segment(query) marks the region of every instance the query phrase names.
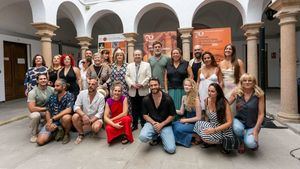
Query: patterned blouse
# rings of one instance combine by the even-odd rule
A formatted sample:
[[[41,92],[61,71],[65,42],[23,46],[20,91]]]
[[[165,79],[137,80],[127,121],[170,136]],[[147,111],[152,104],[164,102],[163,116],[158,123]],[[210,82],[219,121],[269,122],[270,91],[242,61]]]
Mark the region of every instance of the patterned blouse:
[[[128,86],[125,79],[126,71],[127,67],[127,63],[123,63],[123,64],[119,70],[118,71],[117,64],[115,63],[113,63],[111,68],[112,70],[111,75],[109,80],[109,84],[110,86],[116,81],[120,81],[122,85],[123,91],[123,95],[127,96],[128,98]]]
[[[27,91],[29,93],[33,88],[33,87],[37,85],[37,81],[36,78],[38,74],[47,74],[48,70],[48,68],[44,66],[40,66],[42,67],[30,67],[26,73],[25,75],[24,84],[25,91]]]

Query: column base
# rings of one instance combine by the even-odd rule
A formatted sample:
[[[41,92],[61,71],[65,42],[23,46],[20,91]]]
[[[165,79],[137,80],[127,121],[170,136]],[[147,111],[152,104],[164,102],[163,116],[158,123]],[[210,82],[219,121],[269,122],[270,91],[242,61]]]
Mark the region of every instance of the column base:
[[[296,113],[298,114],[288,114],[284,112],[279,112],[277,116],[276,115],[276,120],[283,122],[289,122],[296,123],[300,123],[300,114]]]

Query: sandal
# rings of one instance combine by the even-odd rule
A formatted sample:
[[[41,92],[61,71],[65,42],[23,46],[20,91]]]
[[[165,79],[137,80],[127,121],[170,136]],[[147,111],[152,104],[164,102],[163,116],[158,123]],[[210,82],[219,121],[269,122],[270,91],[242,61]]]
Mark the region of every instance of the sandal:
[[[84,136],[84,134],[79,134],[74,143],[76,144],[80,144],[83,140]]]
[[[129,142],[127,138],[125,137],[124,136],[121,142],[123,144],[127,144]]]
[[[222,153],[225,154],[230,154],[232,152],[229,150],[227,150],[222,147],[223,148],[219,151]]]

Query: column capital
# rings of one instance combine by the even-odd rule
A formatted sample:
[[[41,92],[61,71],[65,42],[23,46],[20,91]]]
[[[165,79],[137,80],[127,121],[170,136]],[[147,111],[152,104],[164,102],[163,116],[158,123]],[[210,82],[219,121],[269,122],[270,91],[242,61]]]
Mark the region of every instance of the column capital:
[[[257,39],[257,35],[259,34],[259,29],[263,24],[263,22],[260,22],[256,23],[250,23],[242,25],[241,29],[245,31],[244,35],[247,37],[247,40]]]
[[[54,31],[58,29],[60,27],[58,26],[47,23],[33,23],[31,24],[36,30],[37,28],[36,36],[37,34],[40,38],[41,36],[41,41],[50,41],[51,43],[51,39],[54,35],[55,37]]]
[[[191,33],[194,28],[192,27],[188,28],[178,28],[179,33],[180,31],[181,36],[179,36],[183,39],[186,39],[191,37]]]
[[[136,42],[136,38],[138,34],[134,32],[129,32],[131,33],[123,33],[124,37],[125,37],[127,42],[129,43],[133,43]]]
[[[80,37],[76,37],[76,39],[80,42],[78,43],[81,47],[81,49],[89,49],[87,48],[91,45],[90,41],[91,42],[93,38],[87,36],[84,36]]]

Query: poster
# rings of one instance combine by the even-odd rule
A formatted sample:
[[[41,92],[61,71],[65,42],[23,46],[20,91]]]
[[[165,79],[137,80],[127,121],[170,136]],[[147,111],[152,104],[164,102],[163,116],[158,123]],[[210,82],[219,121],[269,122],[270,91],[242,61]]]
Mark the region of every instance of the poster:
[[[162,44],[162,54],[164,55],[171,56],[171,51],[172,49],[177,47],[177,32],[175,31],[170,31],[166,32],[161,32],[147,33],[143,34],[143,38],[144,42],[143,45],[143,49],[145,53],[143,61],[147,61],[149,57],[154,55],[153,51],[152,44],[154,41],[160,41]]]
[[[193,46],[198,45],[198,44],[202,46],[204,50],[204,51],[208,51],[212,53],[215,57],[216,61],[219,62],[224,59],[224,48],[227,44],[231,43],[231,28],[214,28],[210,29],[204,29],[194,30],[193,33]]]
[[[110,51],[110,61],[113,61],[113,52],[115,48],[119,47],[125,52],[125,56],[127,56],[126,52],[127,52],[125,37],[121,34],[107,34],[105,35],[98,35],[98,50],[99,54],[103,49],[105,49]]]

